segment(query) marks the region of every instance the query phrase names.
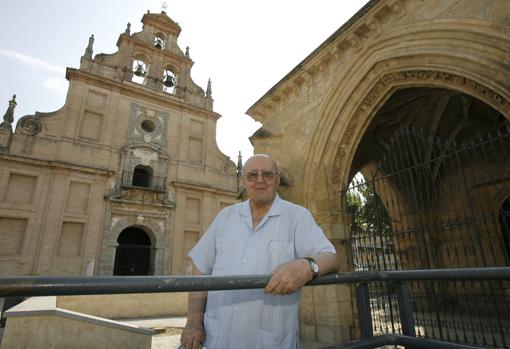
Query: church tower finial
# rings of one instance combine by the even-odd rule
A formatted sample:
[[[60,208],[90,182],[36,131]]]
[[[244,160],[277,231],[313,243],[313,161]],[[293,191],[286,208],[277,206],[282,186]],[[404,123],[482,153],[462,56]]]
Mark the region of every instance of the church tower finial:
[[[93,51],[94,36],[93,34],[89,37],[89,41],[84,54],[83,57],[90,59],[92,59]]]
[[[239,178],[242,174],[243,166],[242,161],[242,157],[241,152],[240,150],[238,155],[237,170],[237,175]]]
[[[206,93],[206,98],[212,98],[212,94],[211,79],[208,80],[208,81]]]

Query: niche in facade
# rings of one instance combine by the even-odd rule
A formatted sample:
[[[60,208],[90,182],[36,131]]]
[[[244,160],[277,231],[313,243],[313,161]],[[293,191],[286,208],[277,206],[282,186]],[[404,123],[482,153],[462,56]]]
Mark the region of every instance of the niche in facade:
[[[148,133],[152,133],[155,129],[155,125],[153,121],[146,119],[144,120],[143,120],[141,124],[141,128],[146,132]]]

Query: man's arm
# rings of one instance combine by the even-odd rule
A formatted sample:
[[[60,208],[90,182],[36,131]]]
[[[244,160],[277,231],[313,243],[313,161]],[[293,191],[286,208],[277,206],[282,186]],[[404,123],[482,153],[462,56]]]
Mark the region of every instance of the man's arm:
[[[310,267],[309,261],[305,259],[298,259],[279,266],[273,270],[271,278],[264,290],[265,293],[269,293],[273,295],[287,295],[293,293],[302,287],[311,280],[313,279],[313,273]],[[338,271],[339,266],[336,254],[328,252],[324,252],[311,256],[317,263],[319,267],[319,276],[331,273]]]
[[[200,292],[190,292],[188,298],[188,312],[186,325],[181,336],[181,343],[185,349],[199,349],[205,339],[205,331],[203,323],[205,310],[207,299],[207,291],[202,291]],[[205,275],[197,270],[193,264],[193,275]]]

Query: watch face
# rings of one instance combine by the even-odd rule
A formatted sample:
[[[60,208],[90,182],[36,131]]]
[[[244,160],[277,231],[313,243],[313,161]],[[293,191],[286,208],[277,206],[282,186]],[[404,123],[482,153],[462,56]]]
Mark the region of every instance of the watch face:
[[[314,261],[310,261],[311,266],[314,273],[317,274],[318,274],[319,270],[318,264]]]
[[[305,257],[304,259],[308,260],[310,267],[314,275],[313,276],[314,278],[318,276],[319,271],[319,267],[318,265],[313,258],[309,257]]]

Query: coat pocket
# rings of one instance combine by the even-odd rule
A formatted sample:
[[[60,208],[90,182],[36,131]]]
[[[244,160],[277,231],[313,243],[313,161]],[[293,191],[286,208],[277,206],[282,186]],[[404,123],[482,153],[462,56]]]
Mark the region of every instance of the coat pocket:
[[[293,243],[288,242],[284,241],[272,240],[269,242],[269,246],[271,265],[271,269],[273,269],[284,263],[294,260],[294,247]]]
[[[231,255],[233,250],[234,242],[232,239],[227,239],[221,238],[217,240],[216,247],[216,255],[215,262],[213,270],[213,274],[217,274],[217,272],[222,272],[226,270],[229,266],[232,261]]]

